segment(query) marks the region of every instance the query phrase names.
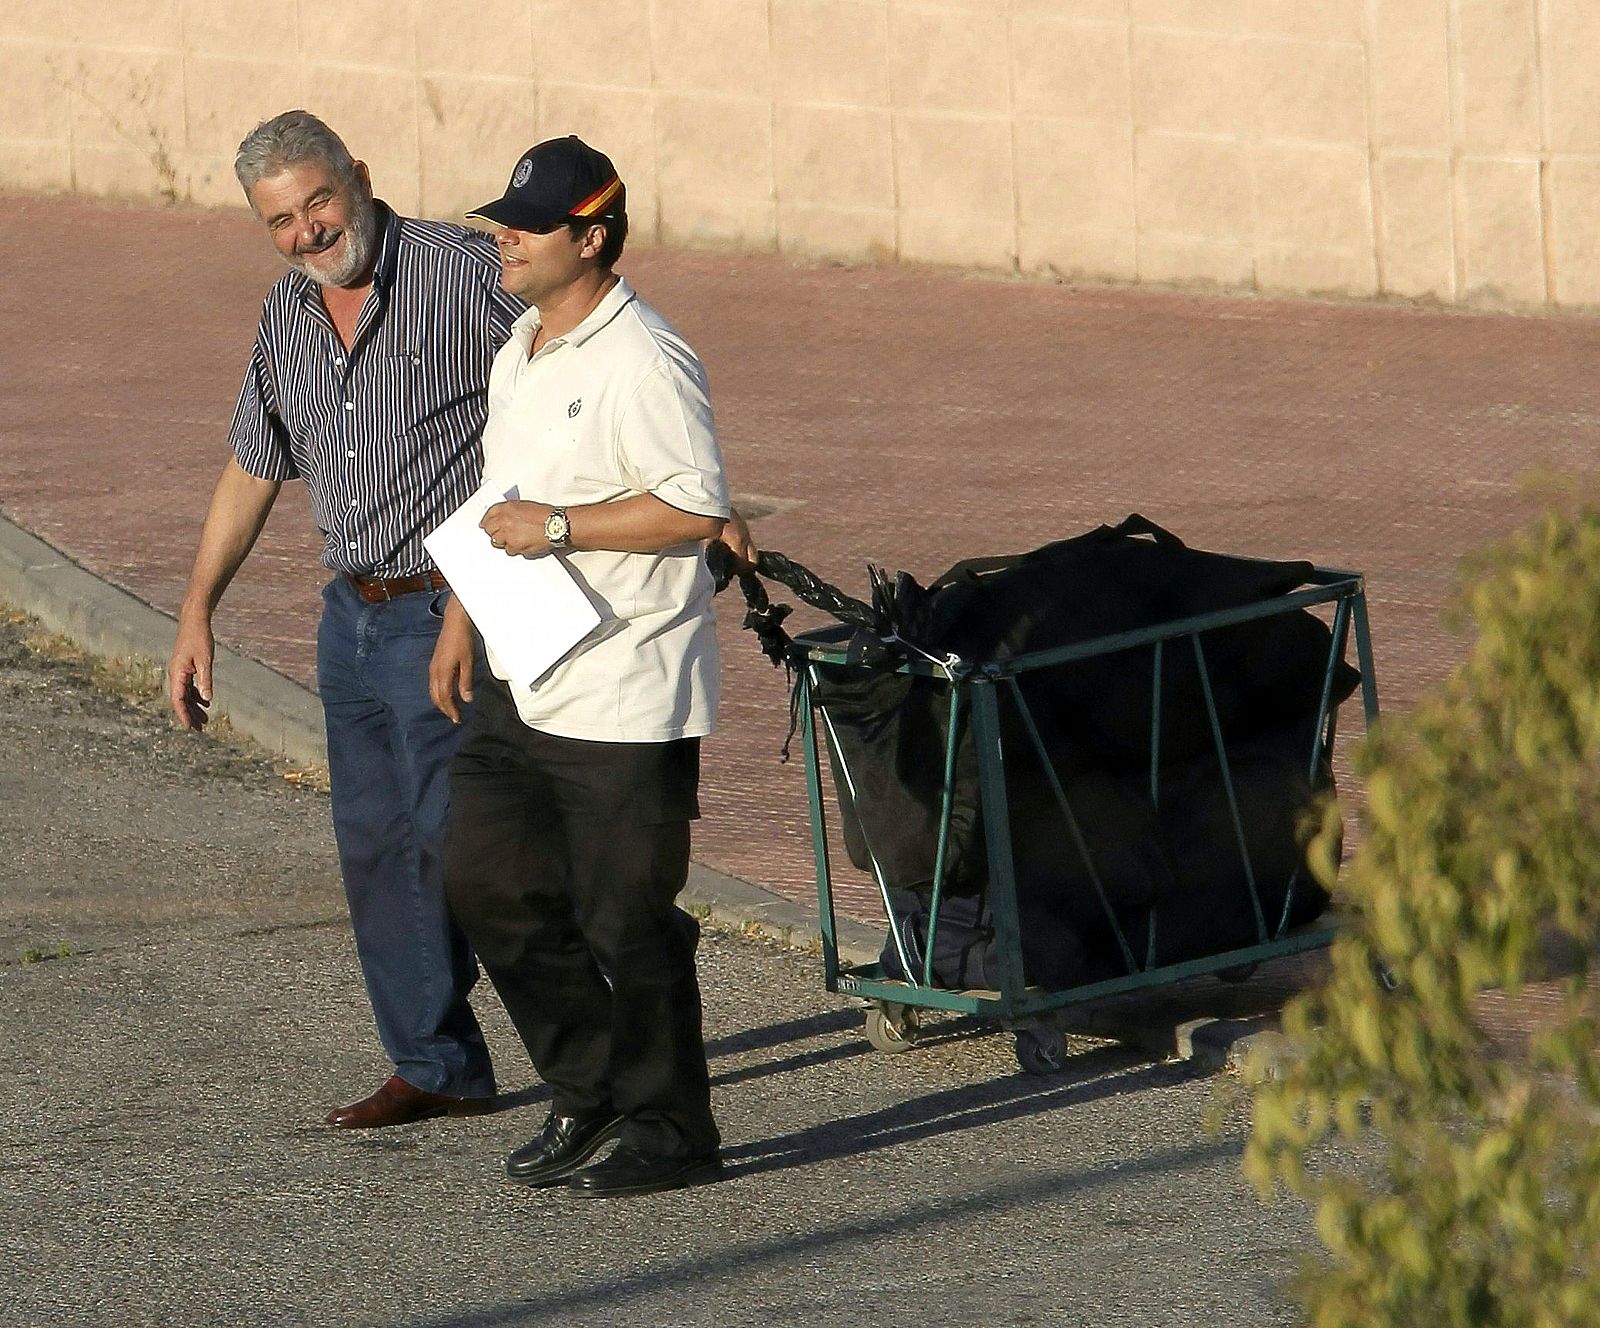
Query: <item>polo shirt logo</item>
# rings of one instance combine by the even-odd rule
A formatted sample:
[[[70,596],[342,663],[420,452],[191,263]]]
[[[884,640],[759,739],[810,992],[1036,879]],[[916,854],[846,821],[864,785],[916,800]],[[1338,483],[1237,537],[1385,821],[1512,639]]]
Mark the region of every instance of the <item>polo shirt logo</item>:
[[[515,169],[512,181],[512,187],[518,189],[526,185],[531,177],[533,166],[531,159],[525,158],[520,161]]]
[[[580,412],[582,405],[582,400],[580,398],[574,400],[569,406],[567,412],[569,418],[575,418]]]

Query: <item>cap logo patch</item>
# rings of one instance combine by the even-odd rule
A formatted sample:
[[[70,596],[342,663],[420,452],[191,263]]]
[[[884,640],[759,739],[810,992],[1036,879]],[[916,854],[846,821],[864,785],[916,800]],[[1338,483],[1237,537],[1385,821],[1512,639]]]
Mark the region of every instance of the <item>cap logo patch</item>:
[[[574,418],[579,414],[582,404],[581,398],[574,400],[569,406],[567,411],[569,418]]]
[[[533,163],[530,157],[524,157],[516,166],[512,179],[512,187],[519,189],[525,186],[531,177],[533,167]]]

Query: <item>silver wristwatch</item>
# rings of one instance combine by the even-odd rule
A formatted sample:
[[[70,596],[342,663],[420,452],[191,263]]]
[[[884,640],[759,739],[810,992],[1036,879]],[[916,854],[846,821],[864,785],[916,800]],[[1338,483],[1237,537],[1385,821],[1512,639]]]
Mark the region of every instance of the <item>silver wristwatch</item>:
[[[570,546],[570,523],[565,508],[557,507],[551,510],[544,523],[544,535],[551,548],[566,548]]]

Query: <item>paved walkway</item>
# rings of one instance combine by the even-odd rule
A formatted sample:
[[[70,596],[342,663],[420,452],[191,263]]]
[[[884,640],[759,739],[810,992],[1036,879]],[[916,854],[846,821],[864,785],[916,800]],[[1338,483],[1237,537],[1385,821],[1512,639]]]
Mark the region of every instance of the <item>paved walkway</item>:
[[[6,1328],[619,1328],[860,1328],[861,1324],[1285,1328],[1295,1320],[1284,1284],[1316,1240],[1305,1204],[1257,1202],[1238,1169],[1249,1105],[1237,1096],[1222,1106],[1194,1066],[1153,1065],[1137,1052],[1074,1036],[1062,1074],[1018,1074],[1008,1040],[941,1018],[914,1054],[878,1056],[863,1041],[860,1016],[821,991],[812,959],[708,928],[698,954],[713,1107],[722,1133],[728,1181],[714,1187],[601,1204],[506,1183],[501,1159],[538,1129],[549,1102],[500,1004],[485,982],[474,1001],[496,1061],[501,1097],[494,1114],[363,1133],[322,1129],[322,1114],[387,1074],[362,987],[322,796],[286,784],[268,762],[179,734],[154,707],[130,707],[96,691],[85,668],[31,654],[0,612],[0,845],[0,1023],[6,1055],[0,1079],[0,1273]]]
[[[756,536],[859,594],[868,559],[926,577],[965,556],[1022,549],[1139,510],[1201,546],[1276,557],[1299,556],[1367,572],[1384,706],[1406,706],[1465,650],[1438,622],[1460,555],[1509,529],[1526,511],[1517,480],[1533,467],[1589,472],[1600,449],[1600,322],[1049,286],[916,270],[797,266],[774,258],[636,250],[621,265],[642,292],[677,322],[707,362],[734,489],[760,517]],[[280,268],[248,214],[0,197],[0,511],[160,608],[176,609],[208,492],[226,456],[223,439],[261,295]],[[801,765],[777,762],[788,719],[783,681],[724,611],[724,727],[709,745],[697,855],[712,866],[803,902],[813,893]],[[309,682],[320,571],[304,498],[291,488],[218,618],[219,635],[291,676]],[[843,907],[864,919],[877,912],[872,889],[861,879],[842,887]]]

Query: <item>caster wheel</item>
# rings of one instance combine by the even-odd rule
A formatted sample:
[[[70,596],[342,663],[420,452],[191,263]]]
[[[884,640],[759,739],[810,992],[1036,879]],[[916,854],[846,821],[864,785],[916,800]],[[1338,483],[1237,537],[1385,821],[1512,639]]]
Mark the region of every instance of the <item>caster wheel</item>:
[[[878,1051],[891,1054],[907,1051],[914,1045],[919,1026],[915,1011],[905,1006],[886,1004],[876,1005],[867,1012],[865,1032],[870,1045]]]
[[[1255,972],[1258,966],[1254,962],[1220,970],[1214,974],[1218,980],[1231,984],[1242,983],[1251,977]]]
[[[1065,1039],[1060,1031],[1052,1029],[1022,1029],[1015,1034],[1015,1052],[1019,1065],[1028,1074],[1047,1075],[1058,1073],[1064,1068],[1066,1061]]]

